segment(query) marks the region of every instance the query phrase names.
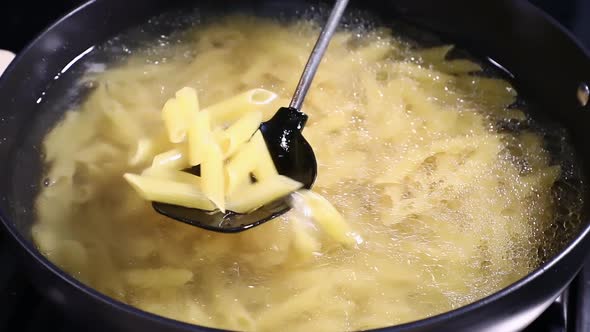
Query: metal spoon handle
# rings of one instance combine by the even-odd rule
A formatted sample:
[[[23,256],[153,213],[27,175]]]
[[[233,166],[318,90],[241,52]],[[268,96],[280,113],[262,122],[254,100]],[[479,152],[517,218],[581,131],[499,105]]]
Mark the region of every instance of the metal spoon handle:
[[[324,27],[321,32],[308,60],[298,83],[289,107],[299,110],[310,87],[318,67],[332,37],[349,0],[337,0]]]

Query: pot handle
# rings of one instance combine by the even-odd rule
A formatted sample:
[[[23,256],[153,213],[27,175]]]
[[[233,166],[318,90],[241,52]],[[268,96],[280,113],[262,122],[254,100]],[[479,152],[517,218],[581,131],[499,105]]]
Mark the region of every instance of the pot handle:
[[[15,56],[15,54],[9,51],[0,49],[0,77],[4,71],[8,66]]]

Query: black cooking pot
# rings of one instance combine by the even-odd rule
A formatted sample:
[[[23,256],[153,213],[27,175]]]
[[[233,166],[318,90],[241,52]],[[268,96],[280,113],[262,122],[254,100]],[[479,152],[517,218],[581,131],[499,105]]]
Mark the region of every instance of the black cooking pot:
[[[60,71],[73,59],[91,46],[105,41],[123,30],[146,21],[150,17],[184,3],[180,1],[134,0],[97,0],[89,2],[67,15],[44,32],[21,53],[2,76],[0,84],[0,206],[2,223],[14,241],[16,251],[37,286],[49,297],[74,317],[91,318],[92,324],[104,331],[211,331],[215,330],[182,323],[147,313],[109,298],[82,284],[56,267],[37,251],[31,240],[30,228],[34,218],[32,206],[41,175],[39,141],[30,138],[30,132],[40,131],[31,124],[40,122],[44,130],[52,127],[58,117],[46,117],[38,111],[46,90],[53,84],[59,84]],[[561,124],[568,129],[574,147],[583,165],[590,165],[590,144],[586,144],[586,124],[590,124],[590,111],[578,98],[579,86],[590,79],[590,58],[578,43],[561,27],[540,11],[524,1],[492,0],[397,0],[365,1],[356,0],[350,6],[369,11],[384,24],[399,19],[438,33],[445,40],[457,44],[479,56],[492,58],[514,76],[514,82],[521,95],[534,102],[536,114]],[[586,258],[590,245],[588,204],[584,204],[583,223],[576,235],[569,239],[559,254],[549,260],[538,269],[512,285],[473,304],[434,317],[382,330],[393,331],[502,331],[517,330],[528,324],[550,304],[573,278]],[[317,3],[307,0],[257,0],[245,1],[217,0],[213,3],[200,0],[199,7],[217,12],[244,11],[261,15],[288,14]],[[584,193],[585,202],[590,202],[587,189]],[[590,174],[590,169],[586,168],[583,173]]]

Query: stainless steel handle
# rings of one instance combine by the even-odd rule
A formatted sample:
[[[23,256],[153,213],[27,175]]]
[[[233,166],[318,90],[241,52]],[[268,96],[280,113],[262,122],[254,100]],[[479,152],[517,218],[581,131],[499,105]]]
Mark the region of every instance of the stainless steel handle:
[[[301,77],[294,93],[293,97],[289,106],[298,110],[300,110],[302,105],[322,58],[339,23],[341,17],[347,5],[349,0],[337,0],[323,29],[322,30],[307,62]]]

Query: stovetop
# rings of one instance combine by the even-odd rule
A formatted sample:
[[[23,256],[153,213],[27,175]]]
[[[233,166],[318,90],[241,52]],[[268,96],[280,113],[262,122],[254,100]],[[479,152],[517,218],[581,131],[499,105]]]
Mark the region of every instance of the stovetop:
[[[37,292],[31,283],[22,272],[8,245],[5,234],[0,229],[0,331],[19,331],[26,332],[49,331],[63,332],[84,331],[78,326],[74,326],[59,309]],[[34,5],[26,1],[0,1],[0,47],[17,53],[37,34],[51,22],[70,9],[81,3],[81,0],[62,0],[58,1],[36,1]],[[525,329],[525,332],[590,332],[590,260],[568,288],[535,322]],[[529,0],[550,14],[576,35],[578,39],[590,49],[590,0]]]

